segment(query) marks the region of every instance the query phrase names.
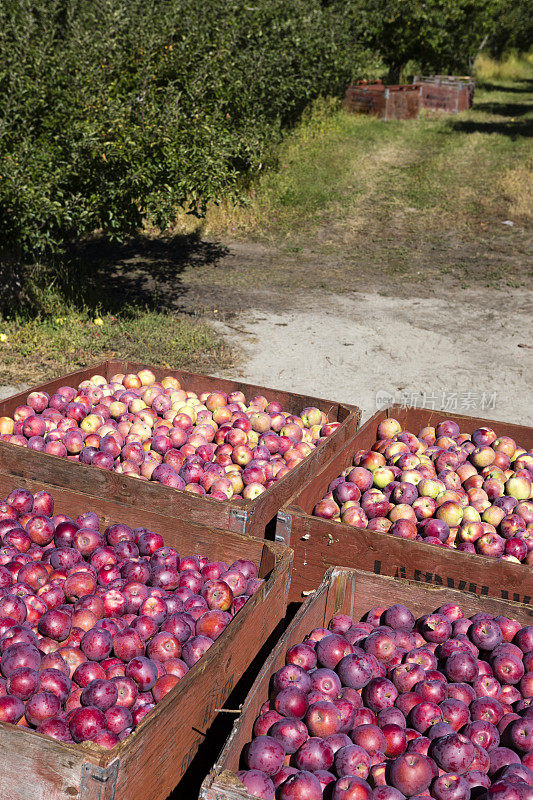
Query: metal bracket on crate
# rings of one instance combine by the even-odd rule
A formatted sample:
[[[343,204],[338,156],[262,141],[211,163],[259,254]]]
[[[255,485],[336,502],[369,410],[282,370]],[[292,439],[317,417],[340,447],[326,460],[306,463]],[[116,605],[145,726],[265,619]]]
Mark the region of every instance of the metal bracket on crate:
[[[245,529],[246,523],[249,515],[247,511],[243,509],[239,509],[232,508],[230,511],[230,530],[238,533],[245,534]]]
[[[286,583],[285,590],[286,595],[288,596],[290,591],[292,576],[294,564],[294,552],[291,555],[289,566]]]
[[[292,524],[292,515],[278,510],[276,522],[275,541],[290,547],[290,543]]]
[[[100,767],[89,762],[83,763],[80,785],[79,800],[115,800],[115,794],[119,768],[119,759],[115,759],[107,768]]]
[[[226,787],[218,790],[216,786],[212,785],[213,786],[206,787],[202,786],[200,794],[200,800],[228,800],[229,795],[228,795]]]
[[[237,785],[237,780],[235,775],[229,773],[225,770],[221,773],[215,773],[216,765],[212,771],[213,777],[206,786],[207,778],[200,790],[199,800],[241,800],[241,798],[250,797],[242,787]]]

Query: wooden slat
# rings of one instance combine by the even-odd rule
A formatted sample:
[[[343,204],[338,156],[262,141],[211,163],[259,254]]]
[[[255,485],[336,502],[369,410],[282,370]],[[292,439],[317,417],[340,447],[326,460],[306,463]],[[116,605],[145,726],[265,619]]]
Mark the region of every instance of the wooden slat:
[[[0,790],[3,798],[12,800],[78,800],[82,768],[87,759],[87,754],[82,746],[75,747],[60,743],[53,739],[41,736],[12,725],[0,724],[0,750],[2,754],[2,763],[0,771]]]
[[[431,76],[427,77],[415,77],[413,83],[421,88],[421,106],[430,110],[451,112],[455,113],[469,109],[472,105],[475,88],[475,81],[469,77],[441,76]]]
[[[348,86],[342,104],[346,111],[371,113],[385,120],[398,119],[414,119],[418,117],[420,104],[420,96],[419,87],[411,85],[385,85],[380,82],[372,84],[361,83],[354,86]]]

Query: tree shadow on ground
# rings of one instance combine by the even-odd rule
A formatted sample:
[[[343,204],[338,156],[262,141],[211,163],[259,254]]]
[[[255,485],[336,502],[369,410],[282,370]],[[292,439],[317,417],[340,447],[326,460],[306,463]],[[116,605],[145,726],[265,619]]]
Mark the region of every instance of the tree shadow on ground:
[[[453,129],[466,133],[474,133],[501,134],[509,137],[513,139],[520,137],[529,137],[533,136],[533,120],[517,120],[485,122],[470,120],[457,120],[452,123]]]
[[[515,79],[514,83],[523,85],[512,86],[499,83],[483,82],[478,84],[478,88],[482,90],[509,93],[523,94],[533,90],[533,81],[529,79]]]
[[[475,102],[472,111],[494,115],[503,119],[483,120],[457,118],[450,122],[454,130],[466,133],[492,133],[504,135],[514,139],[520,137],[531,137],[533,133],[533,119],[527,117],[533,109],[531,104],[516,102],[512,102],[502,99],[501,101],[495,100],[488,102]],[[515,87],[498,86],[491,84],[483,84],[483,88],[488,89],[499,90],[503,92],[514,91]],[[525,88],[517,90],[524,94],[529,87],[533,88],[533,81],[523,81]]]
[[[174,310],[179,307],[189,290],[183,281],[183,272],[189,268],[215,266],[228,254],[228,249],[221,243],[202,240],[198,232],[188,235],[165,236],[158,238],[139,235],[123,243],[111,243],[103,237],[96,237],[73,248],[65,265],[61,288],[65,298],[80,306],[98,307],[111,313],[125,312],[129,306],[139,306],[160,311],[167,309]]]
[[[493,101],[491,102],[484,102],[476,103],[475,110],[491,114],[506,116],[513,118],[525,116],[533,111],[533,107],[532,104],[522,103],[512,103]]]

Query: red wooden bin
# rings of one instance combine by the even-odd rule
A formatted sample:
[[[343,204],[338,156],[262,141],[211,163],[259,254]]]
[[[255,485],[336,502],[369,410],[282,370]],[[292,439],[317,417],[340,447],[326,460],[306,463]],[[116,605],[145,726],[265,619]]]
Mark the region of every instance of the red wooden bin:
[[[348,86],[342,105],[344,109],[351,112],[372,114],[383,120],[394,120],[417,119],[419,115],[420,103],[420,91],[417,86],[409,85],[386,85],[380,82],[368,84],[363,81],[355,85]]]
[[[467,110],[472,106],[475,86],[474,80],[468,77],[440,76],[431,76],[415,77],[412,83],[420,88],[420,101],[421,107],[429,110],[456,113]]]
[[[385,577],[345,568],[331,568],[316,592],[306,600],[267,659],[244,703],[241,714],[234,726],[233,730],[213,768],[203,783],[200,795],[201,800],[253,800],[237,777],[242,749],[253,738],[253,726],[262,705],[269,697],[269,685],[272,674],[285,665],[285,655],[288,648],[300,642],[316,627],[326,627],[334,613],[345,613],[358,620],[375,605],[406,604],[416,616],[432,612],[445,603],[459,604],[466,617],[483,610],[494,615],[502,614],[518,620],[524,625],[531,625],[533,621],[533,608],[518,604],[490,598],[481,599],[454,590]]]
[[[357,450],[370,449],[376,440],[376,430],[380,421],[390,416],[399,420],[403,427],[415,433],[426,426],[433,426],[445,419],[455,419],[463,432],[470,433],[484,425],[494,428],[499,435],[508,435],[525,448],[533,448],[533,428],[419,408],[394,406],[376,413],[318,474],[311,477],[306,485],[299,489],[278,514],[276,532],[277,541],[291,546],[295,554],[290,600],[301,602],[306,592],[318,586],[327,568],[336,564],[368,570],[375,573],[457,588],[477,594],[530,603],[533,595],[533,567],[466,553],[417,541],[406,540],[390,535],[326,520],[312,515],[313,508],[326,492],[330,483],[350,464]]]
[[[0,498],[4,498],[13,488],[25,487],[34,492],[44,489],[54,496],[56,513],[65,513],[74,518],[84,511],[95,510],[105,525],[120,521],[131,526],[147,526],[163,535],[166,543],[184,554],[204,554],[215,560],[231,561],[243,557],[254,560],[266,582],[246,604],[211,648],[127,738],[109,751],[89,743],[70,745],[14,725],[0,724],[0,746],[2,754],[0,773],[0,794],[7,800],[119,800],[164,800],[182,777],[222,706],[254,658],[285,615],[288,584],[290,580],[292,552],[277,544],[214,529],[204,525],[193,525],[179,517],[171,519],[156,512],[124,506],[109,498],[100,499],[66,489],[58,489],[42,482],[0,474]]]
[[[134,478],[85,465],[0,441],[0,469],[18,476],[38,478],[54,485],[83,491],[95,496],[108,497],[139,508],[154,508],[164,515],[186,518],[190,521],[264,538],[266,526],[274,520],[277,512],[296,490],[325,464],[348,440],[357,430],[361,414],[358,407],[327,400],[210,376],[149,366],[159,381],[166,375],[176,377],[184,388],[197,393],[221,388],[224,392],[241,391],[249,398],[260,393],[270,400],[279,400],[284,410],[299,414],[305,406],[315,406],[328,415],[328,420],[341,422],[339,428],[298,465],[254,500],[245,501],[237,500],[222,501],[173,489],[151,481],[139,481]],[[0,402],[0,416],[12,416],[16,407],[24,403],[29,391],[44,391],[50,394],[65,385],[76,386],[96,373],[109,379],[116,373],[138,372],[147,365],[129,362],[107,361],[86,369],[65,375]]]

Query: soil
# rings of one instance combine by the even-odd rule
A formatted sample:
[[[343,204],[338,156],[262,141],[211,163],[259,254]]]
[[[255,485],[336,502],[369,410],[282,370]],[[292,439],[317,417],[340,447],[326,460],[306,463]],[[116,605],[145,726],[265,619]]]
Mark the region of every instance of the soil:
[[[530,425],[533,360],[533,345],[529,337],[532,315],[531,297],[519,290],[500,291],[469,289],[454,299],[444,296],[425,297],[414,293],[409,297],[384,296],[374,292],[362,292],[340,295],[309,293],[292,300],[291,308],[281,307],[276,311],[255,308],[240,313],[238,319],[217,324],[218,328],[243,355],[231,374],[256,383],[357,404],[363,409],[363,420],[391,402],[412,404],[464,414]]]
[[[104,279],[110,294],[116,297],[118,306],[129,301],[191,313],[229,315],[241,312],[243,308],[276,309],[293,306],[295,294],[318,290],[328,293],[373,292],[392,297],[449,297],[472,287],[485,287],[491,291],[526,286],[531,275],[532,229],[524,224],[476,232],[475,245],[472,231],[444,231],[409,242],[401,225],[369,240],[362,236],[356,247],[343,238],[336,222],[323,223],[312,239],[297,236],[286,241],[220,240],[201,239],[196,235],[137,240],[125,246],[86,251],[84,261],[91,263],[91,273],[87,277],[99,290]]]

